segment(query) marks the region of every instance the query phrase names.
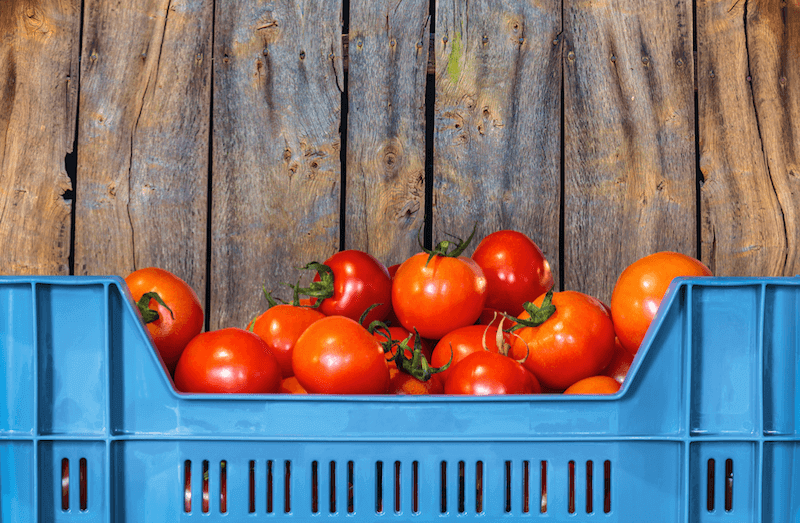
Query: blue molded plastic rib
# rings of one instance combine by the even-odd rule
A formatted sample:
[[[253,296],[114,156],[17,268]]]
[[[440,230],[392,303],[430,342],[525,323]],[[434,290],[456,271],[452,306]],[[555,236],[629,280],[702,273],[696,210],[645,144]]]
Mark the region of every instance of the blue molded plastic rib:
[[[263,516],[298,521],[331,518],[365,521],[378,517],[396,520],[530,518],[558,522],[610,521],[800,523],[800,278],[697,278],[675,279],[618,395],[599,397],[547,395],[500,397],[449,397],[182,394],[176,391],[135,309],[123,280],[117,277],[0,277],[0,488],[0,521],[56,522],[60,521],[143,522],[194,518],[209,522]]]

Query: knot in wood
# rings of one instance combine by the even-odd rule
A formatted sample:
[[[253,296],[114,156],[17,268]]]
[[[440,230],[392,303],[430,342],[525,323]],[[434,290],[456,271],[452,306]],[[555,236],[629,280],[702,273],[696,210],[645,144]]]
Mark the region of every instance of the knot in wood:
[[[567,57],[569,61],[574,61],[575,59],[575,54],[573,51],[569,51]]]
[[[305,52],[303,51],[301,51],[299,55],[300,60],[304,60],[306,56]]]
[[[613,63],[615,63],[617,59],[618,58],[614,55],[611,55],[610,60]]]
[[[484,44],[488,43],[489,39],[487,35],[483,35],[482,40],[482,41]]]
[[[787,78],[784,76],[782,76],[779,81],[779,82],[781,86],[785,86],[787,82]]]
[[[680,58],[676,60],[676,65],[678,65],[680,67],[684,65],[684,61]]]
[[[650,61],[649,57],[645,56],[643,56],[641,60],[644,65],[647,66],[649,65]]]
[[[390,41],[390,45],[391,47],[395,47],[396,45],[396,39],[392,38]]]
[[[383,154],[383,162],[388,168],[393,168],[397,162],[398,151],[395,146],[390,145],[385,148]]]

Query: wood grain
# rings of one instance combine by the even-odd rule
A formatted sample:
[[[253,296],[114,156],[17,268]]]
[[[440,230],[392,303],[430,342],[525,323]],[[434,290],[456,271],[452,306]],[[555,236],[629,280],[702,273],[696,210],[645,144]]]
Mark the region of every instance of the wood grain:
[[[211,231],[212,259],[210,315],[212,328],[226,326],[243,327],[267,305],[261,294],[261,285],[277,291],[282,283],[295,283],[300,275],[298,268],[313,260],[323,261],[338,250],[341,173],[339,128],[343,79],[341,59],[342,9],[340,0],[284,0],[266,3],[223,0],[216,2],[213,125],[213,179]],[[289,291],[276,294],[288,299]]]
[[[617,278],[626,266],[642,256],[665,249],[696,256],[696,179],[692,31],[692,3],[687,0],[672,2],[570,0],[565,2],[564,97],[565,154],[564,167],[564,287],[593,295],[608,304]]]
[[[348,98],[349,104],[346,193],[345,247],[367,251],[389,266],[401,262],[418,251],[417,234],[424,222],[425,194],[425,96],[429,33],[428,0],[413,1],[353,2],[350,12],[350,29]]]
[[[65,169],[65,156],[73,150],[77,95],[80,22],[80,0],[67,1],[45,0],[32,1],[2,0],[0,6],[0,141],[0,274],[69,274],[71,202],[63,197],[73,187]]]
[[[704,182],[702,189],[703,258],[717,275],[772,276],[797,274],[800,267],[798,256],[800,188],[800,71],[797,58],[800,51],[800,8],[778,1],[742,1],[735,4],[711,1],[698,6],[698,89],[700,117],[700,159]]]
[[[171,271],[188,282],[203,299],[206,285],[206,243],[211,54],[212,0],[161,0],[113,2],[104,0],[86,0],[78,152],[75,264],[77,274],[117,274],[123,276],[140,267],[157,266]]]
[[[444,240],[447,233],[466,238],[477,220],[476,239],[500,229],[516,229],[529,235],[540,247],[558,275],[559,244],[561,53],[559,41],[561,2],[549,0],[540,2],[489,1],[469,2],[438,1],[436,9],[436,88],[433,203],[433,242]],[[465,253],[471,254],[478,240]]]

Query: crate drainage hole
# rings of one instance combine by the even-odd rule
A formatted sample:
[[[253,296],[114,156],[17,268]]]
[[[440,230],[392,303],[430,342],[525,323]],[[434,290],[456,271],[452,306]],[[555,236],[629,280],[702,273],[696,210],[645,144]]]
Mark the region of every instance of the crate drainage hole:
[[[85,512],[87,509],[88,496],[87,461],[85,457],[79,460],[78,474],[79,508],[81,512]],[[70,463],[68,458],[61,459],[61,505],[62,511],[67,512],[70,508],[69,494],[70,492]]]

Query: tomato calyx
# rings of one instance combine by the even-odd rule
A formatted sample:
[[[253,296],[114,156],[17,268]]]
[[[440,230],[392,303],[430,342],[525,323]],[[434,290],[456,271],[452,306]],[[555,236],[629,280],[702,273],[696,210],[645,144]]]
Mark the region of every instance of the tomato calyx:
[[[334,296],[334,277],[333,270],[327,265],[313,261],[300,269],[305,270],[315,270],[319,276],[320,280],[311,282],[307,288],[300,287],[299,282],[291,287],[297,295],[301,294],[308,297],[317,299],[311,306],[313,308],[318,308],[325,299],[330,298]]]
[[[397,369],[412,376],[419,381],[425,382],[431,379],[434,374],[442,372],[449,368],[453,357],[451,348],[451,356],[449,361],[440,367],[432,367],[422,353],[421,337],[415,328],[414,330],[414,345],[413,350],[408,346],[408,342],[411,336],[399,342],[396,342],[397,350],[394,356],[390,359],[395,361]],[[408,359],[405,355],[406,350],[412,350],[412,358]]]
[[[523,308],[528,313],[530,317],[526,319],[515,318],[505,313],[502,314],[505,318],[515,322],[517,324],[506,331],[512,333],[517,330],[527,327],[539,327],[556,312],[556,307],[552,302],[553,292],[552,288],[546,293],[541,306],[537,306],[532,302],[528,301],[523,304]]]
[[[299,282],[295,285],[293,285],[284,283],[283,285],[293,289],[293,294],[292,301],[288,302],[282,299],[273,297],[272,295],[272,291],[267,291],[265,286],[262,284],[262,291],[264,296],[268,303],[268,309],[281,304],[289,304],[295,306],[300,306],[299,295]]]
[[[155,310],[148,307],[151,300],[155,300],[160,305],[166,308],[170,313],[174,320],[174,313],[171,308],[167,306],[163,300],[157,292],[148,292],[144,294],[136,304],[138,309],[145,324],[151,323],[159,319],[160,317],[159,313]]]
[[[371,334],[378,330],[382,332],[387,341],[381,342],[385,354],[390,354],[396,346],[396,353],[386,361],[394,361],[398,370],[410,375],[419,381],[425,382],[431,379],[434,374],[442,372],[449,368],[453,358],[452,349],[450,360],[440,367],[432,367],[422,352],[421,337],[415,328],[413,334],[402,340],[396,340],[392,338],[389,328],[384,322],[377,320],[371,323],[367,329]],[[413,336],[414,340],[414,348],[407,345]],[[410,359],[404,355],[407,350],[413,355]],[[370,309],[364,313],[365,317]]]
[[[454,242],[449,240],[442,240],[432,249],[428,249],[424,247],[421,241],[419,232],[418,235],[418,242],[423,251],[429,255],[425,265],[426,266],[434,256],[451,257],[458,257],[463,253],[471,242],[476,232],[478,223],[476,220],[471,233],[466,240],[453,236],[458,242]],[[422,229],[420,228],[420,234]]]

